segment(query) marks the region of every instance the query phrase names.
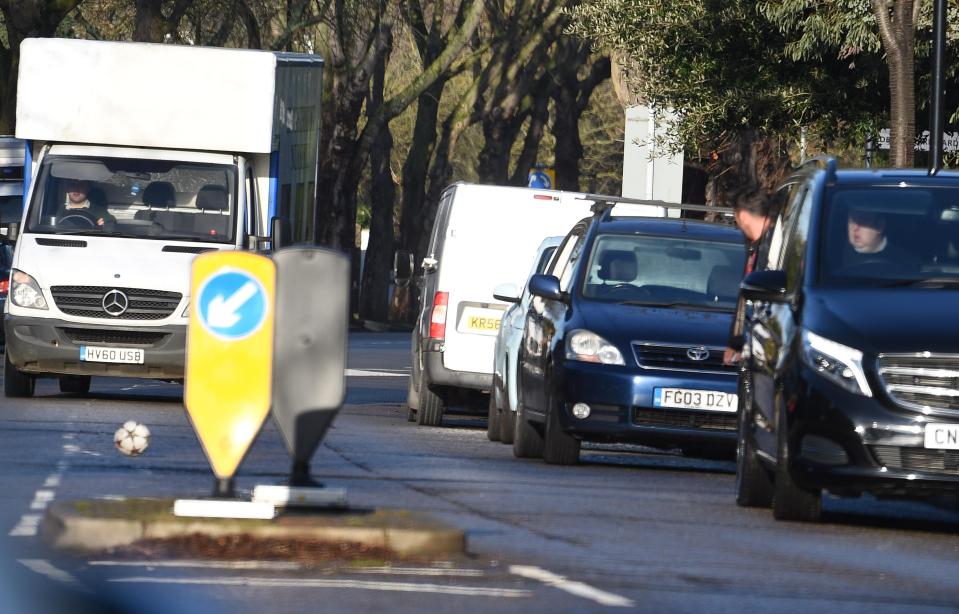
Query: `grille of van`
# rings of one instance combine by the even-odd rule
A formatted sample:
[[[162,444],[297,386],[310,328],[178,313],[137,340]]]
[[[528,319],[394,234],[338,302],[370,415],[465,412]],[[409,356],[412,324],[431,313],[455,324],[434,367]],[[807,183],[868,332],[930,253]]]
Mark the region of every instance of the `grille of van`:
[[[148,289],[80,286],[52,286],[50,290],[57,307],[66,314],[92,318],[103,318],[125,320],[160,320],[168,317],[174,312],[182,297],[180,293]],[[115,290],[121,292],[126,296],[128,303],[126,310],[118,315],[109,314],[103,305],[105,295]]]
[[[63,332],[70,341],[76,344],[99,344],[120,345],[155,346],[168,337],[168,333],[148,331],[112,330],[72,328],[62,328]]]
[[[739,368],[735,365],[723,365],[723,356],[725,348],[684,345],[666,345],[634,341],[632,347],[636,361],[641,368],[695,372],[722,373],[735,374]],[[705,359],[695,360],[693,356],[702,356],[705,351]]]
[[[916,410],[933,409],[945,414],[959,415],[959,355],[922,353],[905,355],[901,354],[881,355],[879,359],[879,374],[886,391],[893,400],[903,407]]]

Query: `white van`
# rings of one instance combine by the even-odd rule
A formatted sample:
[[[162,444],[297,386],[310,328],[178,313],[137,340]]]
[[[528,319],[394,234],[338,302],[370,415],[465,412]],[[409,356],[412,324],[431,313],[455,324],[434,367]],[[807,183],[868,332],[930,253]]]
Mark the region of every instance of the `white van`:
[[[190,305],[190,268],[195,255],[210,250],[262,249],[283,244],[282,238],[310,242],[315,228],[315,192],[323,64],[319,56],[244,50],[59,39],[27,39],[20,46],[17,107],[17,137],[26,140],[23,180],[29,196],[20,224],[8,224],[8,239],[17,241],[5,310],[4,394],[9,397],[32,396],[36,377],[58,377],[62,392],[87,393],[92,375],[182,380],[184,374],[186,332]]]
[[[412,368],[408,388],[408,418],[422,425],[439,425],[449,404],[461,404],[480,412],[486,409],[482,394],[491,390],[495,342],[502,315],[509,304],[493,301],[494,286],[511,281],[521,288],[538,247],[547,236],[565,235],[576,222],[590,215],[593,201],[585,198],[586,194],[525,188],[457,183],[446,189],[441,198],[420,276],[420,312],[412,336]],[[662,216],[662,208],[650,206],[646,215]]]

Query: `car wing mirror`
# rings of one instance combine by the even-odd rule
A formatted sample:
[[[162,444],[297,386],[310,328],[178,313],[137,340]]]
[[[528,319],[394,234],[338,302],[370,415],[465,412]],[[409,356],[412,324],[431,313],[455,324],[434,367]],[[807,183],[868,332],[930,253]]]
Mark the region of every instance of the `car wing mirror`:
[[[560,282],[558,278],[552,275],[547,275],[539,274],[531,277],[528,286],[531,294],[549,300],[564,301],[566,296],[560,288]]]
[[[775,302],[784,300],[786,296],[786,289],[787,277],[784,270],[765,270],[752,272],[744,278],[740,286],[743,297],[747,300],[765,302]]]
[[[519,291],[517,287],[514,283],[504,283],[496,286],[493,291],[493,298],[504,302],[513,303],[519,303],[520,301]]]

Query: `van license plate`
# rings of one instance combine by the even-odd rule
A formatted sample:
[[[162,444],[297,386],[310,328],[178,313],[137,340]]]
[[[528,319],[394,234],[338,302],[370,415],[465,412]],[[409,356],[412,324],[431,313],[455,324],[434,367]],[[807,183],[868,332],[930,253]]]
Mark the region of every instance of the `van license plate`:
[[[503,314],[503,310],[478,308],[474,307],[466,307],[463,311],[457,327],[457,331],[468,333],[493,336],[497,335],[500,326],[500,322]]]
[[[87,362],[116,363],[129,364],[143,364],[145,357],[145,350],[138,348],[120,348],[89,346],[80,346],[80,360]]]
[[[925,425],[925,448],[930,449],[948,449],[959,450],[959,424],[938,424],[934,423]]]
[[[737,412],[738,399],[736,394],[716,391],[676,388],[654,388],[653,406],[658,407],[688,409],[722,412]]]

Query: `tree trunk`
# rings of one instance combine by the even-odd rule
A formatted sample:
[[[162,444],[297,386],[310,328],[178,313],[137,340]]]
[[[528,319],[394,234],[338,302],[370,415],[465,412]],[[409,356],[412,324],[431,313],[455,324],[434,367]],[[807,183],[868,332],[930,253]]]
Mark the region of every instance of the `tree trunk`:
[[[584,152],[579,129],[579,122],[582,112],[577,106],[575,99],[576,92],[560,86],[555,93],[554,117],[552,131],[555,139],[554,152],[554,168],[556,175],[556,189],[571,191],[580,191],[580,162]]]
[[[371,224],[368,244],[364,261],[359,310],[361,318],[385,322],[388,318],[390,276],[392,255],[394,247],[394,209],[396,194],[390,163],[393,146],[393,139],[388,123],[380,129],[371,149],[370,163],[371,181]],[[384,52],[379,54],[374,71],[370,97],[367,104],[367,115],[375,114],[384,101],[385,75],[393,43],[392,34],[387,27],[384,36]]]
[[[164,39],[166,21],[161,11],[163,0],[136,0],[135,5],[136,10],[134,24],[133,40],[139,42],[162,43]]]
[[[895,0],[891,11],[885,0],[873,0],[873,9],[877,19],[882,46],[886,54],[890,80],[890,117],[891,123],[890,164],[895,167],[912,167],[914,163],[915,131],[915,55],[914,0]]]

